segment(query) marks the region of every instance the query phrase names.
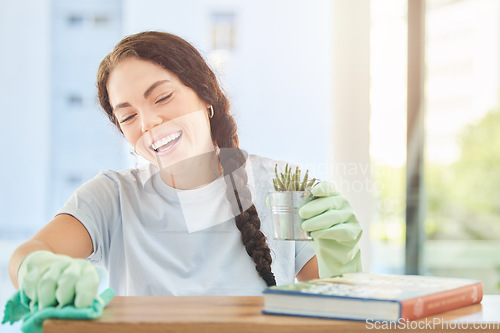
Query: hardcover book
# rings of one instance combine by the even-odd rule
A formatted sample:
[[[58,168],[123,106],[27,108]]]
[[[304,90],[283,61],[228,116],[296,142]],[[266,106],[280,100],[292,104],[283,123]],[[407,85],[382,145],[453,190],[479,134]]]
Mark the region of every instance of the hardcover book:
[[[281,286],[268,287],[264,292],[264,314],[275,314],[366,321],[364,320],[385,321],[413,320],[481,302],[483,294],[483,286],[481,281],[457,278],[411,275],[399,275],[368,273],[349,273],[338,277],[319,279]]]

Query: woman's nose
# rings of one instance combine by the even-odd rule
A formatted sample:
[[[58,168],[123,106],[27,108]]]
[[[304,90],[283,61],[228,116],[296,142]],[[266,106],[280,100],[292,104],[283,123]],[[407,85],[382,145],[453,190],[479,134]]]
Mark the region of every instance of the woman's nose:
[[[142,116],[142,132],[145,133],[163,122],[163,118],[160,115],[153,112],[144,112]]]

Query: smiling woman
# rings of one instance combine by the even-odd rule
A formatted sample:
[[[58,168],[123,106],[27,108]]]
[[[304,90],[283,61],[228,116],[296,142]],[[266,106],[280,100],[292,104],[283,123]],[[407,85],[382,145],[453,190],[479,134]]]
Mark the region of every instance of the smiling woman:
[[[128,141],[136,148],[138,153],[159,167],[162,180],[169,186],[179,186],[178,174],[181,174],[182,189],[192,189],[214,180],[219,174],[220,167],[224,169],[225,174],[231,174],[245,164],[245,160],[238,148],[238,140],[235,121],[228,112],[229,104],[219,87],[215,76],[196,49],[177,36],[153,32],[134,35],[123,40],[101,64],[98,75],[99,96],[101,105],[111,119],[117,123],[117,109],[112,107],[113,103],[121,105],[126,102],[131,113],[125,113],[125,122],[118,121],[118,125]],[[246,185],[247,179],[246,174],[239,178],[241,188],[245,189],[243,195],[236,193],[236,200],[240,206],[235,205],[229,185],[226,194],[231,203],[237,226],[242,234],[242,240],[248,254],[254,261],[258,272],[268,286],[277,284],[271,269],[271,261],[270,250],[266,243],[264,234],[260,230],[260,220],[254,204],[245,205],[245,212],[241,206],[242,198],[251,201],[251,195]],[[173,148],[155,152],[150,149],[152,145],[175,133],[179,133],[179,139]],[[218,110],[212,114],[211,122],[208,122],[208,112],[195,114],[196,121],[187,121],[196,110]],[[221,148],[237,148],[228,155],[218,158],[215,145]],[[193,185],[190,181],[193,175],[201,175],[203,180],[202,184]],[[178,146],[180,152],[174,156]]]
[[[221,90],[215,76],[200,54],[191,44],[172,34],[156,32],[144,32],[124,38],[102,62],[98,71],[98,92],[100,104],[108,116],[138,153],[149,162],[137,168],[120,171],[105,170],[79,188],[59,211],[53,221],[15,251],[10,262],[9,269],[13,282],[23,287],[26,283],[46,279],[40,273],[68,261],[45,256],[49,260],[23,260],[28,254],[44,250],[77,258],[86,258],[106,268],[110,285],[118,295],[260,295],[267,286],[314,278],[320,275],[315,254],[321,251],[322,266],[337,274],[361,269],[358,241],[362,235],[359,223],[347,204],[337,207],[332,204],[343,197],[328,190],[310,209],[310,231],[317,236],[315,249],[307,242],[281,241],[266,237],[274,233],[265,197],[272,189],[272,181],[275,165],[284,166],[285,162],[245,153],[240,150],[236,124],[229,110],[229,102]],[[52,300],[44,289],[45,305],[58,303],[55,295]],[[28,274],[17,276],[19,266]],[[61,279],[57,288],[66,287]],[[329,200],[335,194],[336,200]]]
[[[209,183],[219,175],[218,161],[215,157],[216,145],[212,140],[210,131],[209,118],[213,107],[199,98],[194,90],[184,85],[175,74],[152,62],[133,57],[122,60],[118,63],[109,76],[107,87],[112,113],[127,141],[131,143],[135,151],[147,160],[159,167],[162,177],[168,185],[182,189],[188,189]],[[193,184],[191,175],[204,175],[202,184]],[[206,162],[204,163],[193,163],[193,159]],[[198,167],[210,162],[209,167]]]

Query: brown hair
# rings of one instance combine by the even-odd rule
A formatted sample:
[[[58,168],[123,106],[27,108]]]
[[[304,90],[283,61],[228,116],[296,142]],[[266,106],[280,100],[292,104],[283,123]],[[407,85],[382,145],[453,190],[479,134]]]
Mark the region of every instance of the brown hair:
[[[199,98],[213,106],[214,114],[210,121],[212,138],[220,149],[220,160],[225,174],[232,184],[228,188],[234,188],[234,192],[226,193],[228,199],[233,205],[233,211],[237,227],[241,233],[241,238],[248,254],[254,261],[256,269],[268,286],[276,285],[275,277],[271,270],[272,257],[264,235],[260,229],[261,223],[255,205],[250,202],[246,206],[243,200],[250,200],[251,196],[247,186],[247,176],[242,167],[236,172],[240,166],[245,164],[246,157],[239,148],[239,141],[237,133],[237,126],[232,116],[229,112],[229,102],[221,90],[216,77],[196,48],[178,36],[162,32],[148,31],[129,36],[120,41],[111,53],[104,58],[99,67],[97,78],[98,95],[100,104],[107,114],[110,120],[120,129],[110,104],[106,85],[110,74],[118,62],[126,58],[135,57],[155,63],[175,74],[188,87],[194,90]],[[237,201],[230,199],[234,195]]]

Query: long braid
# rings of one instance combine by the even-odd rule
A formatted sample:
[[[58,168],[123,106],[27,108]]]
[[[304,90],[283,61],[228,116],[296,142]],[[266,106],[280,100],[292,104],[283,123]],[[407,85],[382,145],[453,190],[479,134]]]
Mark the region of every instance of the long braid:
[[[228,127],[224,130],[220,131],[222,135],[229,135],[224,138],[219,139],[216,131],[214,138],[218,143],[220,149],[219,156],[224,172],[225,179],[228,183],[226,196],[232,205],[232,209],[236,225],[241,233],[241,238],[247,253],[254,261],[256,269],[268,286],[276,285],[276,281],[271,269],[272,257],[264,235],[260,229],[261,223],[255,206],[251,201],[251,193],[247,185],[248,179],[244,166],[247,159],[238,146],[238,137],[236,133],[237,127],[232,116],[227,113],[222,115],[225,125],[220,127]],[[245,210],[244,211],[244,207],[249,207]]]
[[[153,62],[176,74],[184,84],[194,90],[201,99],[213,105],[214,115],[210,120],[212,138],[220,149],[220,158],[225,177],[229,181],[228,188],[234,188],[234,192],[228,190],[226,195],[232,207],[237,227],[241,233],[241,238],[247,252],[254,262],[256,269],[268,286],[276,285],[275,277],[271,270],[272,260],[265,236],[260,229],[261,223],[256,209],[251,200],[251,195],[247,185],[248,178],[246,174],[244,166],[246,159],[239,147],[239,142],[236,123],[229,113],[229,102],[221,90],[216,77],[196,48],[178,36],[162,32],[148,31],[129,36],[123,39],[107,57],[102,61],[98,71],[97,80],[98,95],[100,103],[111,121],[120,129],[120,127],[115,118],[110,104],[106,85],[110,74],[116,64],[127,57],[135,57]],[[242,207],[249,207],[245,211]]]

